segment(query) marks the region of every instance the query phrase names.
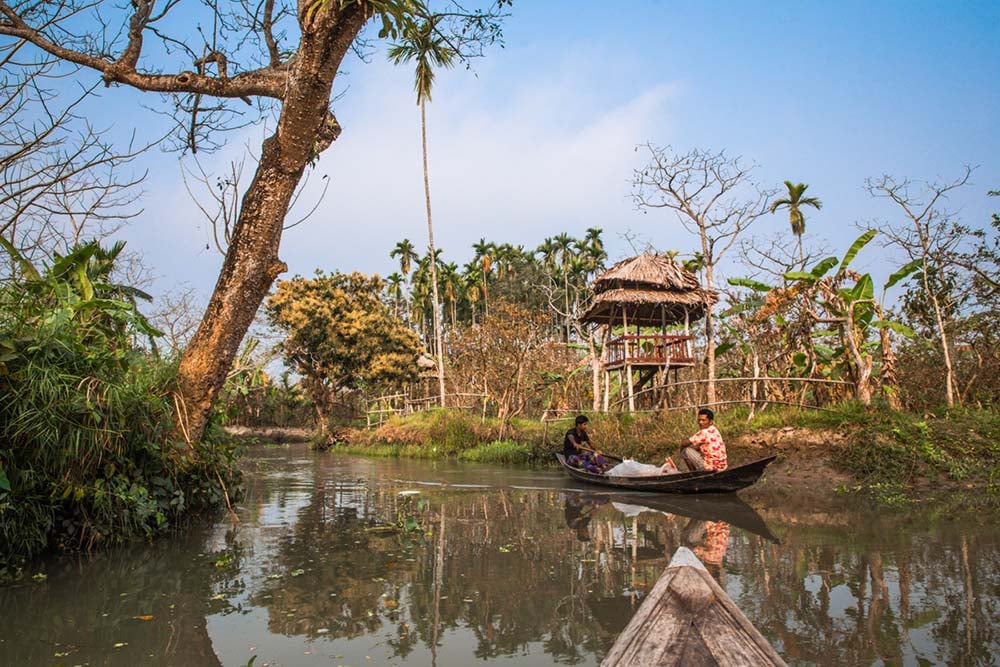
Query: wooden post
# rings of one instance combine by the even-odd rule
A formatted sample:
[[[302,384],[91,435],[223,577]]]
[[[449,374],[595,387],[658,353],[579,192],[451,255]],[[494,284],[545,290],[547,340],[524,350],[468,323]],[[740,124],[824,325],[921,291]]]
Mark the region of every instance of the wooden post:
[[[635,412],[634,393],[632,383],[632,367],[630,361],[631,356],[630,352],[628,336],[628,323],[626,310],[623,307],[623,314],[625,353],[625,369],[627,377],[627,389],[629,412]]]
[[[604,374],[604,384],[603,407],[603,412],[607,413],[609,409],[610,378],[610,373],[606,368]]]

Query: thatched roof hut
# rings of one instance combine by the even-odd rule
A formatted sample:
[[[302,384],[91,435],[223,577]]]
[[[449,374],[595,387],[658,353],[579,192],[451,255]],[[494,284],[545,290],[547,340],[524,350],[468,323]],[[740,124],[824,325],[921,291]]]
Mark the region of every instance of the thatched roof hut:
[[[696,275],[666,256],[645,253],[617,263],[594,281],[595,296],[589,309],[580,317],[580,321],[607,324],[620,323],[623,311],[627,313],[628,324],[638,326],[663,326],[686,321],[691,322],[704,317],[706,309],[717,302],[719,296],[714,291],[702,289]]]

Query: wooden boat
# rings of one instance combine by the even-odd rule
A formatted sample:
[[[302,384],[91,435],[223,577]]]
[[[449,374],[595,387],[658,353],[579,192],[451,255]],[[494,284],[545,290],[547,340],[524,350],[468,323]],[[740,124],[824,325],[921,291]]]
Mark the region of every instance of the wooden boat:
[[[628,667],[703,665],[727,665],[786,666],[784,660],[738,608],[692,552],[680,546],[663,574],[601,663],[601,667]]]
[[[737,491],[753,484],[760,478],[768,464],[775,460],[776,456],[770,456],[742,465],[728,468],[722,471],[697,471],[658,476],[634,477],[611,476],[589,472],[569,465],[561,453],[556,453],[556,457],[570,476],[577,480],[616,488],[667,493],[724,493]],[[612,457],[605,457],[611,460],[619,460]]]

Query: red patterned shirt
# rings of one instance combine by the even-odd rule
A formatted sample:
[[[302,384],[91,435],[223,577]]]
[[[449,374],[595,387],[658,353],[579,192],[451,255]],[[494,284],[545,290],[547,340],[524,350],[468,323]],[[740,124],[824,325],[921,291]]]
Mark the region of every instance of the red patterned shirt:
[[[690,438],[690,444],[700,451],[707,468],[713,470],[725,470],[727,466],[727,456],[725,444],[720,433],[716,427],[713,425],[699,431]]]

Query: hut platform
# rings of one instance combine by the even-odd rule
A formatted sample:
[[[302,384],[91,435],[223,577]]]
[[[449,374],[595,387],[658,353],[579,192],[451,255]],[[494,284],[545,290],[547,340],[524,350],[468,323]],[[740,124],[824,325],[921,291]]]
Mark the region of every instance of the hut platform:
[[[771,645],[737,607],[692,551],[681,546],[675,553],[669,565],[628,625],[619,636],[601,665],[605,667],[690,666],[787,665]]]

